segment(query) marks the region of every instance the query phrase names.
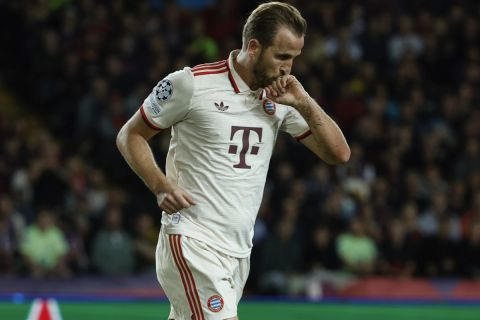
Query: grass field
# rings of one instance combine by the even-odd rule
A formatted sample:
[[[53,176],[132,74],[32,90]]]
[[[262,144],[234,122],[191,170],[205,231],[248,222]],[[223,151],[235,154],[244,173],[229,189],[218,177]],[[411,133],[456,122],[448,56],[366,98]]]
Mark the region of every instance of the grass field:
[[[256,302],[243,302],[239,309],[239,316],[243,320],[384,320],[480,320],[480,306],[435,304],[436,305],[380,304],[316,303]],[[110,303],[96,302],[59,302],[60,311],[64,320],[153,320],[166,320],[169,309],[168,303],[162,302],[114,302]],[[28,303],[14,304],[0,301],[0,320],[9,320],[26,319],[30,307]]]

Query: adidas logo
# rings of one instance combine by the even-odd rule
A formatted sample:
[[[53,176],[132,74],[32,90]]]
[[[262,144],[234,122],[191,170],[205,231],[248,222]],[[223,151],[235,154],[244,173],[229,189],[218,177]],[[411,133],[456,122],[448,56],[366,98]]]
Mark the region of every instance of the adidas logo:
[[[216,103],[216,102],[214,103],[217,109],[221,111],[225,111],[230,107],[226,105],[225,106],[223,102],[223,101],[219,103],[221,104]]]

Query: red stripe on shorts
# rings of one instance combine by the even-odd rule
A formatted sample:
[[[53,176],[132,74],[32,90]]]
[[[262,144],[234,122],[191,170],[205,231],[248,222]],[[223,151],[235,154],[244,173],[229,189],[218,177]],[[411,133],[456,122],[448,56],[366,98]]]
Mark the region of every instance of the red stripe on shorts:
[[[180,274],[182,283],[185,291],[191,312],[195,315],[195,318],[198,318],[197,315],[198,314],[196,308],[194,308],[192,301],[192,299],[189,294],[189,292],[191,292],[189,283],[185,280],[186,276],[185,272],[181,266],[178,255],[178,253],[175,247],[175,235],[169,235],[169,241],[170,247],[175,263]]]
[[[205,320],[203,312],[201,307],[201,303],[199,298],[198,293],[194,279],[192,274],[189,268],[183,255],[183,253],[180,241],[181,241],[181,235],[176,235],[176,240],[178,247],[177,245],[180,261],[184,263],[183,264],[185,268],[188,273],[189,277],[188,277],[191,281],[192,286],[193,284],[193,297],[197,304],[199,309],[199,314],[201,316],[196,319],[198,320]]]

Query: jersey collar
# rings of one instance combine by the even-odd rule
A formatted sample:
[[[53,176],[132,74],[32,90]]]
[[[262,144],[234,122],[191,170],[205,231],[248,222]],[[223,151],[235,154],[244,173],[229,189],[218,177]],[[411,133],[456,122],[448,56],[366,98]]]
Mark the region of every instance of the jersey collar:
[[[226,62],[227,67],[229,72],[228,71],[228,76],[233,88],[236,93],[250,92],[252,91],[246,83],[242,79],[234,68],[234,60],[238,54],[239,50],[235,50],[230,53],[228,60]]]

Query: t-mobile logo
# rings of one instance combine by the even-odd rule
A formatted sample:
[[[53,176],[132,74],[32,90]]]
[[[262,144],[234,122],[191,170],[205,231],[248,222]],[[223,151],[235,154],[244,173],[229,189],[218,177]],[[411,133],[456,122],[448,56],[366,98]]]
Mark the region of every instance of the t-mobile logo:
[[[239,168],[250,169],[251,167],[246,162],[246,155],[250,148],[249,140],[250,132],[254,132],[258,135],[259,141],[257,142],[262,142],[262,128],[256,127],[248,127],[232,126],[231,131],[231,135],[230,140],[232,141],[234,136],[237,131],[243,131],[242,140],[242,147],[239,156],[240,156],[239,163],[233,166],[235,168]],[[238,145],[230,145],[228,152],[231,154],[237,154],[238,149]],[[249,154],[257,155],[259,150],[259,146],[252,146]]]

